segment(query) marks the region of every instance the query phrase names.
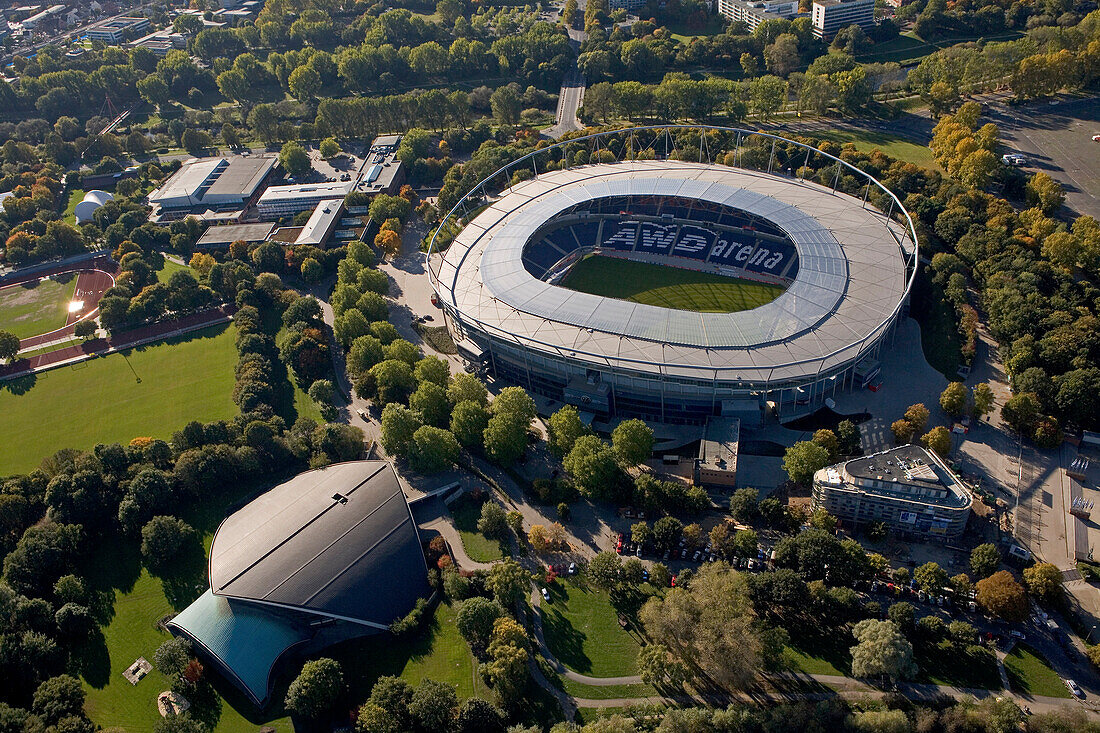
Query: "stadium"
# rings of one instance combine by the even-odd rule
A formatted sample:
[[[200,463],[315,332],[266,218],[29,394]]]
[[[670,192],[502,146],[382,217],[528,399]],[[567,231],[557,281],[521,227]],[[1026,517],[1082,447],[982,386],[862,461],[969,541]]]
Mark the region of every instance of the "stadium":
[[[815,411],[840,390],[865,387],[879,378],[879,353],[906,311],[917,256],[916,235],[905,208],[877,180],[837,158],[799,143],[773,136],[725,128],[665,127],[606,132],[543,148],[496,171],[456,205],[433,238],[427,258],[433,289],[461,355],[497,378],[522,386],[552,403],[571,403],[600,421],[618,416],[672,423],[702,423],[713,416],[735,416],[757,425],[769,411],[784,421]],[[438,232],[457,232],[448,247]]]

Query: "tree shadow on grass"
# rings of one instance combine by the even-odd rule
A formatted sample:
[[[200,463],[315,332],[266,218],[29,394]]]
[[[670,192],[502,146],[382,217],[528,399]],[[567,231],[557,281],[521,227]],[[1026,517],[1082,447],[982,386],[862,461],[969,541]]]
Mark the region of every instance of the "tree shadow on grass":
[[[24,376],[0,382],[0,391],[7,391],[15,395],[23,395],[30,391],[36,384],[38,380],[38,375],[33,373]]]
[[[181,611],[202,594],[207,586],[206,571],[206,556],[200,535],[196,532],[192,538],[179,552],[168,570],[160,575],[166,599],[175,611]]]
[[[585,634],[574,627],[571,622],[556,609],[543,602],[541,606],[544,633],[547,645],[556,659],[570,669],[582,673],[592,672],[592,661],[584,650]],[[564,603],[564,592],[559,600],[552,594],[552,602]]]
[[[102,629],[96,628],[86,641],[73,651],[72,660],[80,677],[95,689],[101,689],[109,683],[110,679],[111,664],[109,652]]]

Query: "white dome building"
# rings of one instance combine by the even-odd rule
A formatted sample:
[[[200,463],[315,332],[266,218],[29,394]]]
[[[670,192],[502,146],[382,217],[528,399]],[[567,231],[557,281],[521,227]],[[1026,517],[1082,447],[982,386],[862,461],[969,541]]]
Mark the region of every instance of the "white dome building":
[[[78,224],[82,224],[93,220],[93,216],[95,211],[109,201],[114,201],[113,196],[108,192],[101,190],[93,190],[86,192],[82,200],[75,207],[74,212]]]

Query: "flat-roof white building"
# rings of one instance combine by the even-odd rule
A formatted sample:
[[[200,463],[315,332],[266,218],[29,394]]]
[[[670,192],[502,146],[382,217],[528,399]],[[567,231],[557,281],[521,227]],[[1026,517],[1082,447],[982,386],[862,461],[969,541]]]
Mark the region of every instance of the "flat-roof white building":
[[[295,245],[305,245],[320,246],[324,244],[332,234],[340,219],[343,208],[343,199],[332,199],[320,202],[316,207],[294,242]]]
[[[841,29],[851,25],[856,25],[864,29],[874,26],[874,14],[875,0],[813,0],[811,17],[814,36],[819,38],[830,39]]]
[[[312,209],[323,201],[345,198],[355,187],[355,181],[333,182],[271,186],[264,191],[257,201],[257,208],[261,217],[274,219],[295,214]]]
[[[87,35],[90,40],[98,40],[110,45],[119,45],[128,38],[134,36],[150,27],[150,22],[148,18],[140,17],[124,17],[111,18],[87,30]]]
[[[718,0],[718,12],[732,22],[740,21],[746,23],[749,30],[753,30],[765,21],[783,18],[792,18],[799,14],[797,0]]]
[[[187,162],[163,184],[149,195],[149,202],[154,208],[154,214],[162,213],[163,218],[180,218],[193,209],[224,211],[243,208],[250,204],[275,166],[275,158],[258,156],[254,157],[232,156],[225,157],[195,159]]]

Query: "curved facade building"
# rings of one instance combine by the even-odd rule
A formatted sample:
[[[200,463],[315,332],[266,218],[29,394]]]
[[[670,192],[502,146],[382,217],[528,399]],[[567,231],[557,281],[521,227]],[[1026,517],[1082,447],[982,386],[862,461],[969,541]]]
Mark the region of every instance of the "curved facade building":
[[[356,461],[305,472],[263,494],[226,518],[217,530],[209,554],[210,589],[167,624],[171,632],[191,640],[198,655],[211,664],[260,707],[268,702],[275,665],[290,651],[309,653],[341,641],[388,631],[390,624],[406,615],[419,599],[431,594],[417,528],[392,466],[385,461]]]
[[[906,307],[917,250],[910,231],[862,200],[807,180],[726,166],[670,160],[636,160],[575,167],[544,173],[506,189],[464,227],[444,253],[428,257],[433,286],[461,354],[499,377],[552,400],[573,404],[600,417],[633,416],[660,422],[700,423],[715,415],[750,416],[771,409],[783,420],[816,410],[836,391],[862,385],[875,376],[878,354]],[[784,288],[782,294],[759,308],[730,313],[699,312],[654,306],[566,289],[559,283],[572,264],[590,253],[747,279]]]

